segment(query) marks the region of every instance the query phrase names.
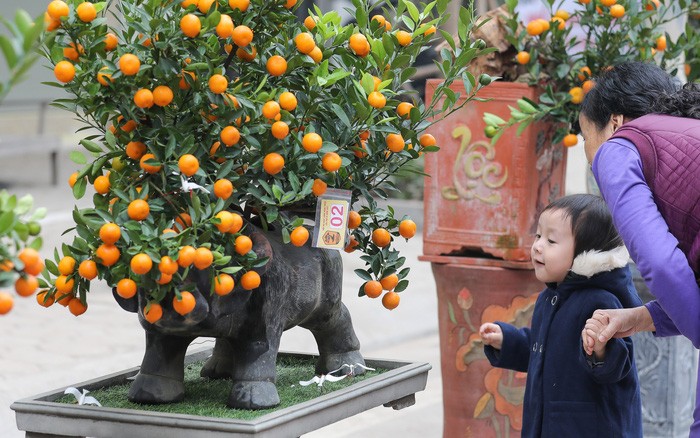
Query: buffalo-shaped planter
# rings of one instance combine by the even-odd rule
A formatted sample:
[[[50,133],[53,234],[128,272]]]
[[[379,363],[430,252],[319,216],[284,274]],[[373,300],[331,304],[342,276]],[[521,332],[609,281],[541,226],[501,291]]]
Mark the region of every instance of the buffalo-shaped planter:
[[[257,289],[247,291],[238,286],[227,296],[211,294],[210,272],[193,269],[190,275],[196,286],[192,292],[196,299],[196,308],[185,316],[177,315],[168,299],[162,301],[163,317],[153,325],[142,317],[147,298],[145,291],[141,291],[133,298],[126,300],[114,293],[116,299],[124,309],[137,313],[146,333],[146,350],[140,370],[131,386],[128,398],[136,403],[170,403],[184,398],[184,358],[191,341],[200,336],[217,338],[213,354],[202,370],[202,376],[213,378],[232,378],[232,386],[227,404],[231,408],[262,409],[278,405],[280,401],[276,386],[276,361],[282,333],[297,325],[311,331],[318,345],[319,357],[315,370],[320,375],[341,368],[343,364],[353,365],[356,373],[362,373],[364,362],[348,310],[342,302],[342,260],[338,251],[314,248],[307,244],[301,248],[283,243],[280,231],[265,231],[249,223],[246,230],[253,243],[253,250],[260,257],[269,257],[269,261],[256,271],[261,275],[261,284]]]

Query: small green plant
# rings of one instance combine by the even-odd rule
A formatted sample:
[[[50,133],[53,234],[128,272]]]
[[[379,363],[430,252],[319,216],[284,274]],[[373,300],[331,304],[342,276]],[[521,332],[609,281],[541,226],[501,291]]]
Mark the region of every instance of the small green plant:
[[[531,85],[541,88],[542,92],[537,102],[525,98],[518,100],[518,108],[512,107],[510,117],[507,121],[493,114],[484,114],[486,135],[496,141],[509,127],[517,125],[518,134],[534,121],[546,119],[555,123],[556,129],[553,141],[569,146],[576,145],[577,124],[580,104],[588,91],[595,86],[595,79],[601,72],[622,62],[635,60],[655,62],[675,75],[684,66],[682,54],[686,54],[688,61],[685,71],[692,80],[698,77],[690,67],[698,61],[694,55],[700,46],[700,34],[691,22],[675,42],[663,29],[668,23],[685,16],[697,18],[700,6],[696,1],[681,0],[672,2],[659,0],[579,0],[579,7],[571,11],[559,10],[554,0],[542,0],[549,8],[550,20],[538,19],[528,23],[521,23],[516,8],[517,0],[506,0],[506,6],[510,16],[506,19],[508,41],[519,51],[514,61],[522,66],[517,77],[503,78],[510,81],[525,80]],[[580,31],[575,30],[575,25],[580,26]]]
[[[21,296],[26,297],[33,295],[39,285],[37,277],[44,269],[44,264],[39,255],[38,251],[42,245],[42,240],[39,236],[42,226],[37,222],[45,216],[47,210],[40,208],[32,212],[33,200],[31,196],[27,195],[18,199],[16,195],[11,195],[3,189],[0,193],[0,287],[14,286],[16,293]],[[6,292],[0,292],[0,316],[7,313],[13,308],[13,296]]]
[[[36,277],[45,267],[37,251],[41,248],[42,240],[38,235],[41,229],[38,220],[44,217],[46,209],[38,209],[32,213],[33,198],[28,194],[20,199],[3,189],[0,193],[0,287],[14,286],[17,293],[21,296],[31,296],[36,290],[39,284]],[[32,20],[26,11],[20,9],[15,12],[14,22],[0,16],[0,20],[11,34],[0,36],[0,47],[8,73],[8,77],[0,81],[0,104],[13,87],[25,78],[28,70],[38,58],[39,54],[36,50],[40,42],[39,38],[42,31],[42,20]],[[0,291],[0,315],[8,314],[14,304],[13,294]]]

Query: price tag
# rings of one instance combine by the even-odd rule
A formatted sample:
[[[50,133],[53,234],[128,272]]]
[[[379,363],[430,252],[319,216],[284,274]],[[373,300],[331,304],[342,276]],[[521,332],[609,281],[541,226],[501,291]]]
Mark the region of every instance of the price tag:
[[[312,246],[322,248],[341,250],[345,248],[346,244],[347,230],[347,223],[351,197],[351,192],[345,190],[329,189],[323,195],[318,198],[315,221],[314,233]]]

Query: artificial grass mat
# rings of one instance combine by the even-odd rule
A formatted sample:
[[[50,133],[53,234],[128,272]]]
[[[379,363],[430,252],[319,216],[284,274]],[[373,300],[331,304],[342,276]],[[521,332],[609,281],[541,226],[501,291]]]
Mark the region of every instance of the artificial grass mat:
[[[277,388],[281,402],[277,407],[263,410],[245,410],[228,408],[226,404],[232,383],[230,379],[217,380],[200,377],[200,371],[205,361],[196,362],[185,366],[185,396],[183,401],[171,404],[145,405],[130,402],[127,398],[130,383],[90,391],[89,395],[94,397],[105,407],[202,416],[243,420],[252,420],[269,413],[292,406],[349,386],[365,379],[376,376],[389,370],[379,369],[372,371],[367,370],[364,374],[333,382],[325,381],[321,388],[314,383],[305,387],[299,384],[299,381],[307,381],[313,378],[315,369],[315,358],[304,358],[289,356],[279,356],[277,363]],[[76,399],[71,395],[65,395],[55,401],[59,403],[76,404]]]

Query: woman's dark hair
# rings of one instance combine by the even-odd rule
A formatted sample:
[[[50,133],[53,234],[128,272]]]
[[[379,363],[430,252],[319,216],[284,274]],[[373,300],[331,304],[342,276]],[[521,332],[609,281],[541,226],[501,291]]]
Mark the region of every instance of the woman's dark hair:
[[[624,244],[613,223],[612,216],[604,200],[599,196],[588,194],[576,194],[563,197],[549,204],[543,211],[554,210],[562,211],[565,217],[570,217],[572,232],[574,239],[574,258],[583,252],[592,250],[603,251],[609,251]]]
[[[660,95],[653,108],[653,113],[689,118],[700,119],[700,84],[689,82],[684,85],[680,90],[671,95]]]
[[[632,119],[653,113],[700,119],[700,88],[694,84],[688,84],[681,88],[680,82],[655,64],[640,62],[626,62],[608,69],[601,74],[596,80],[596,85],[587,94],[581,106],[581,113],[600,129],[606,127],[612,114],[620,114],[627,118]]]

